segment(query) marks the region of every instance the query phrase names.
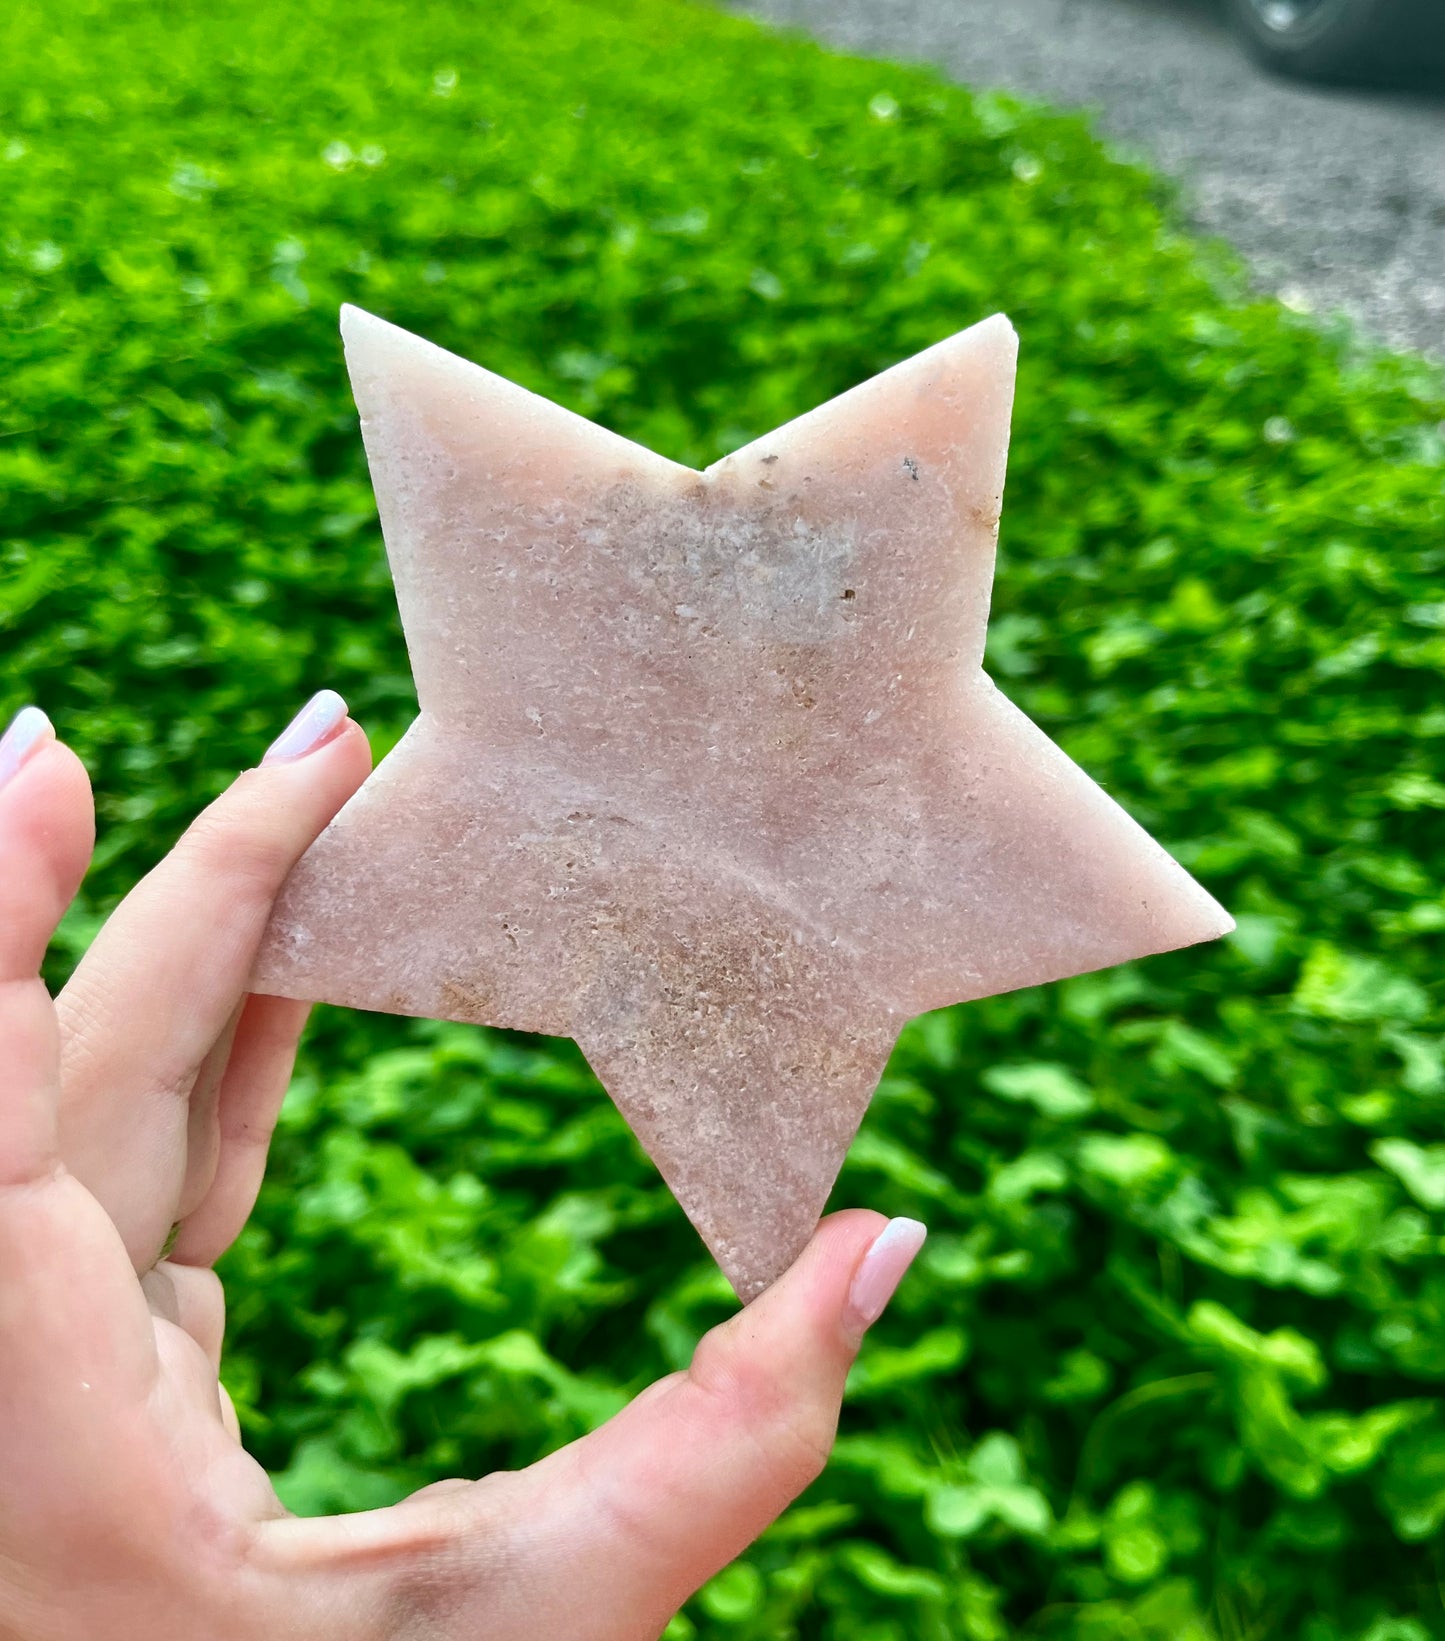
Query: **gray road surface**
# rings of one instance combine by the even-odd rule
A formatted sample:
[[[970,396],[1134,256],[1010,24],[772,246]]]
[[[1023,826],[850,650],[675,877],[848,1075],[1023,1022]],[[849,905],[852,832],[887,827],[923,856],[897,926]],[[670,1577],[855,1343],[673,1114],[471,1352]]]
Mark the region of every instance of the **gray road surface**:
[[[1232,40],[1211,0],[727,0],[732,9],[808,31],[832,46],[864,54],[933,63],[958,80],[1097,112],[1099,129],[1121,150],[1146,157],[1181,180],[1198,226],[1228,239],[1249,258],[1261,284],[1300,310],[1347,313],[1369,334],[1393,346],[1445,357],[1445,94],[1319,88],[1280,82],[1256,69]]]

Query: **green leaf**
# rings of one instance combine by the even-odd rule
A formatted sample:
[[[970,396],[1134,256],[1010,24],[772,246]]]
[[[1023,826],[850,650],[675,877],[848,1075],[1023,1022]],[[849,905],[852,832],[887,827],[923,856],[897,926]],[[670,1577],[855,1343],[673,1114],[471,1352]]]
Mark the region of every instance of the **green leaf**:
[[[1018,1442],[1004,1432],[996,1431],[986,1436],[978,1443],[969,1459],[969,1469],[978,1482],[987,1487],[1002,1487],[1021,1482],[1026,1472]]]
[[[1168,1547],[1164,1539],[1149,1526],[1135,1525],[1107,1534],[1104,1543],[1105,1562],[1113,1576],[1131,1584],[1147,1584],[1156,1577],[1168,1561]]]
[[[1085,1173],[1125,1189],[1135,1189],[1156,1179],[1172,1167],[1175,1158],[1168,1145],[1154,1135],[1140,1133],[1119,1135],[1099,1133],[1084,1135],[1077,1152],[1079,1166]]]
[[[1343,1021],[1398,1021],[1410,1023],[1423,1019],[1429,1011],[1429,997],[1421,985],[1375,957],[1347,952],[1320,941],[1311,950],[1303,966],[1294,993],[1295,1006],[1306,1013]]]
[[[1095,1106],[1094,1096],[1067,1067],[1048,1063],[1024,1063],[990,1067],[983,1072],[981,1079],[985,1087],[1002,1098],[1032,1104],[1044,1115],[1066,1120],[1083,1114]]]
[[[925,1509],[925,1519],[931,1531],[948,1538],[967,1538],[973,1536],[992,1516],[990,1497],[984,1488],[964,1484],[940,1486],[929,1493]]]
[[[1445,1145],[1423,1147],[1402,1138],[1381,1139],[1370,1146],[1370,1155],[1383,1167],[1396,1176],[1423,1207],[1434,1210],[1445,1210]]]
[[[761,1608],[765,1593],[764,1581],[757,1569],[747,1562],[739,1561],[726,1568],[709,1582],[698,1595],[698,1603],[709,1615],[728,1625],[738,1624],[755,1615]]]
[[[904,1565],[874,1545],[855,1540],[840,1547],[842,1559],[862,1584],[876,1593],[907,1603],[939,1603],[947,1596],[947,1585],[939,1575],[923,1568]]]
[[[1292,1328],[1279,1328],[1268,1334],[1257,1332],[1215,1301],[1198,1301],[1188,1312],[1188,1327],[1197,1339],[1215,1348],[1222,1357],[1244,1365],[1259,1365],[1277,1369],[1305,1388],[1317,1388],[1326,1381],[1327,1373],[1318,1345]]]
[[[1445,1431],[1437,1421],[1424,1429],[1413,1432],[1410,1440],[1393,1444],[1378,1490],[1381,1503],[1401,1537],[1411,1541],[1425,1540],[1435,1534],[1445,1522]]]

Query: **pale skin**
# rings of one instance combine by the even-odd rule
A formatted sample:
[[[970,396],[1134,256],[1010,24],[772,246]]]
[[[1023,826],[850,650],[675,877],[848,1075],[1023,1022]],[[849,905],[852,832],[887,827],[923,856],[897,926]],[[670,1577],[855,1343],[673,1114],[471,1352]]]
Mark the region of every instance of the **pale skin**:
[[[820,1472],[833,1440],[846,1374],[863,1337],[918,1249],[922,1228],[863,1210],[829,1216],[795,1266],[762,1297],[702,1339],[690,1369],[653,1385],[605,1426],[524,1471],[440,1482],[387,1509],[317,1520],[291,1517],[245,1446],[218,1373],[224,1328],[224,1292],[213,1268],[251,1213],[307,1007],[244,992],[272,900],[293,863],[369,773],[364,733],[343,714],[303,749],[244,772],[120,906],[54,1002],[37,974],[48,942],[90,862],[95,822],[83,765],[42,721],[0,743],[0,1631],[4,1641],[275,1641],[453,1641],[652,1641],[699,1585],[740,1553]]]

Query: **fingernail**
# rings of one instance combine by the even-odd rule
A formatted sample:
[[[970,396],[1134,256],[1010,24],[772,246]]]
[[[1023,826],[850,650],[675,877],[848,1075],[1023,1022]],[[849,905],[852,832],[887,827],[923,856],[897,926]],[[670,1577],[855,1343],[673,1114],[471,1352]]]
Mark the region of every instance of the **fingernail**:
[[[848,1319],[857,1340],[882,1315],[904,1276],[926,1240],[927,1226],[911,1218],[893,1218],[870,1246],[854,1276],[847,1303]]]
[[[282,733],[270,746],[262,760],[263,765],[298,759],[319,747],[347,717],[347,705],[340,695],[330,689],[320,691],[311,698]]]
[[[44,712],[36,706],[26,706],[17,713],[0,739],[0,787],[4,786],[17,772],[29,755],[42,740],[54,737],[53,726]]]

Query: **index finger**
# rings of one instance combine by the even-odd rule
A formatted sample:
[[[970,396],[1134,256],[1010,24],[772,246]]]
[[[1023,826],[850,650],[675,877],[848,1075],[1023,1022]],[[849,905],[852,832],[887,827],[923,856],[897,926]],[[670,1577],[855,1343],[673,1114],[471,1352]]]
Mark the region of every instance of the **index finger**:
[[[196,820],[173,850],[116,909],[58,1000],[63,1037],[61,1139],[64,1161],[110,1212],[138,1271],[150,1267],[177,1217],[186,1181],[191,1090],[201,1063],[226,1029],[242,997],[271,905],[290,868],[370,772],[369,747],[338,696],[329,695],[330,720],[311,724],[311,739],[290,755],[246,771]]]

